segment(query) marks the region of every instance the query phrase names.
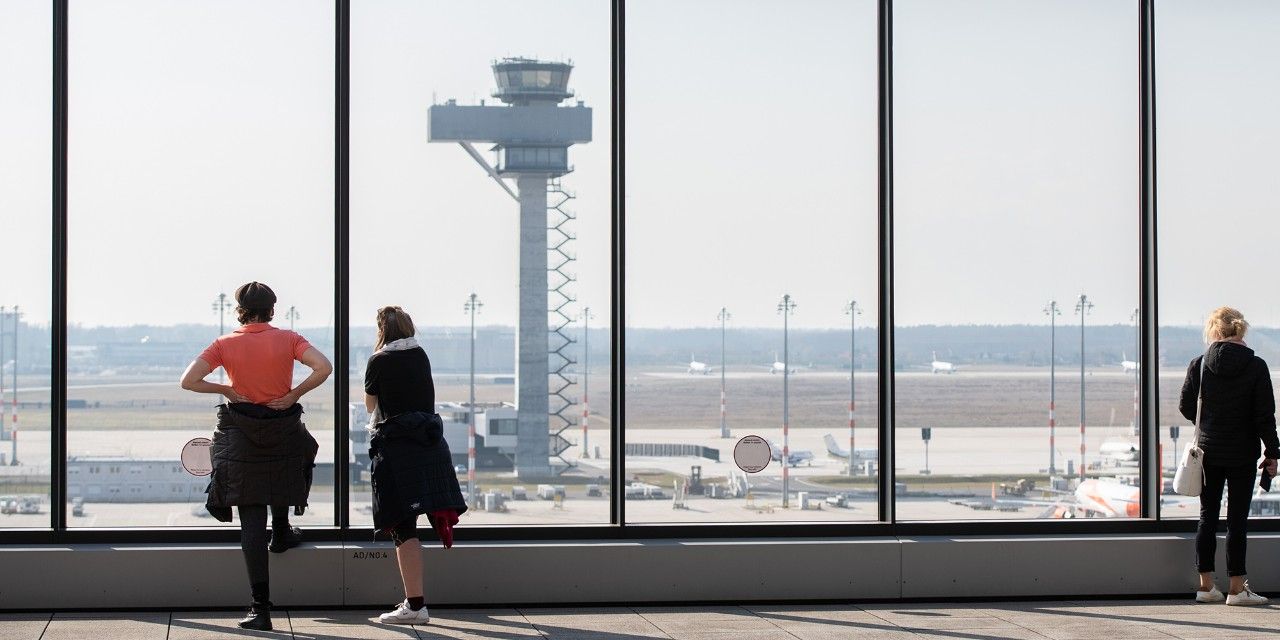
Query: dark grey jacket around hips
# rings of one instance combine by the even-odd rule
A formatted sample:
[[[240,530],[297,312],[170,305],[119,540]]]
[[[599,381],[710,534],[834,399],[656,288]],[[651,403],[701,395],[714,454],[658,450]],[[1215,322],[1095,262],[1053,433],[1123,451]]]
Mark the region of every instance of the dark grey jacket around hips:
[[[1260,456],[1260,443],[1265,444],[1266,458],[1280,458],[1280,442],[1277,438],[1274,394],[1267,364],[1245,345],[1229,342],[1215,342],[1207,348],[1205,355],[1197,357],[1190,362],[1179,399],[1179,410],[1185,418],[1195,422],[1197,399],[1201,385],[1200,365],[1203,357],[1205,371],[1204,390],[1199,445],[1204,451],[1205,464],[1220,466],[1255,464]]]
[[[447,441],[443,438],[443,422],[438,414],[418,411],[395,415],[375,425],[370,443],[373,520],[376,530],[388,531],[412,517],[452,508],[458,516],[467,511],[467,505],[460,489]]]
[[[305,507],[308,503],[318,443],[307,430],[301,418],[304,409],[298,404],[281,412],[258,405],[239,403],[218,406],[218,423],[210,448],[213,470],[207,490],[206,508],[218,521],[231,522],[231,506],[261,505]]]

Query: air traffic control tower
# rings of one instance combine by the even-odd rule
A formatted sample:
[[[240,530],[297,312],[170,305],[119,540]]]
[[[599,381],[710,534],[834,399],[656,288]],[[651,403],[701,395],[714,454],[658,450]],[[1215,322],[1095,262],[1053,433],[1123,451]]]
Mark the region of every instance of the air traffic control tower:
[[[591,141],[591,110],[580,101],[570,106],[559,106],[574,95],[567,87],[572,64],[508,57],[492,64],[497,87],[491,94],[506,105],[464,106],[452,100],[428,108],[428,142],[457,142],[519,205],[519,313],[517,335],[517,448],[515,466],[519,478],[547,478],[555,473],[550,460],[569,444],[551,432],[552,399],[564,388],[552,389],[548,378],[564,368],[551,366],[550,356],[561,353],[565,345],[551,345],[549,313],[561,313],[564,305],[549,306],[549,253],[559,251],[561,242],[549,245],[548,193],[554,180],[570,172],[568,146]],[[491,166],[471,144],[490,143],[497,154],[496,166]],[[557,293],[562,282],[550,288]],[[551,271],[557,271],[560,265],[551,265]],[[515,192],[507,181],[515,181]]]

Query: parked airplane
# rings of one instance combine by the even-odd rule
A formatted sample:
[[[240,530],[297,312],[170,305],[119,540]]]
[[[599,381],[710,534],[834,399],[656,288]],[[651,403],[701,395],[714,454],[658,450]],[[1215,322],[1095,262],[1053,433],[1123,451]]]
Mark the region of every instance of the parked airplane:
[[[1126,353],[1122,352],[1122,360],[1120,364],[1124,373],[1132,373],[1137,371],[1138,367],[1138,363],[1135,361],[1129,360]]]
[[[843,459],[849,459],[849,451],[840,447],[835,438],[832,434],[829,433],[824,436],[824,441],[828,452],[831,456]],[[855,460],[878,460],[878,450],[873,448],[867,449],[857,449],[855,452]]]
[[[1120,463],[1137,462],[1139,458],[1139,450],[1137,445],[1133,443],[1113,440],[1103,442],[1098,449],[1103,457]]]
[[[787,366],[782,362],[778,360],[778,355],[775,351],[775,356],[774,361],[770,367],[769,374],[780,374],[787,371]],[[789,372],[794,374],[798,371],[794,365],[790,367]]]
[[[1121,517],[1140,518],[1139,487],[1125,484],[1113,480],[1097,479],[1089,479],[1080,483],[1074,493],[1077,509],[1082,511],[1085,516]]]
[[[949,374],[953,373],[957,370],[953,363],[938,360],[936,351],[932,352],[931,372],[935,374],[940,373],[944,373]]]
[[[1116,517],[1139,517],[1139,487],[1122,483],[1114,479],[1089,479],[1084,481],[1072,492],[1060,492],[1029,487],[1025,493],[1040,493],[1045,496],[1041,498],[1027,497],[1021,492],[1008,496],[998,495],[996,483],[992,483],[991,499],[957,499],[949,502],[979,510],[1017,511],[1026,508],[1040,509],[1039,518]]]
[[[691,360],[688,365],[687,373],[691,374],[710,375],[715,369],[702,362],[696,360],[696,356],[691,353]]]
[[[811,451],[805,450],[791,450],[788,456],[788,460],[787,464],[792,467],[796,467],[799,463],[803,462],[807,464],[811,464],[815,457]],[[781,462],[782,458],[782,448],[770,442],[771,456],[772,460]]]

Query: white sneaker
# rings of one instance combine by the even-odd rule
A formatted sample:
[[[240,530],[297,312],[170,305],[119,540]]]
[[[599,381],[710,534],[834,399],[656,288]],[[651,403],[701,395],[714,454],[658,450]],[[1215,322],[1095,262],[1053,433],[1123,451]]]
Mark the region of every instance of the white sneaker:
[[[418,612],[411,609],[407,599],[390,612],[379,615],[379,622],[390,624],[408,624],[412,625],[421,624],[428,624],[430,619],[428,608],[424,605]]]
[[[1244,590],[1237,594],[1231,594],[1226,597],[1226,605],[1239,606],[1250,606],[1263,605],[1268,603],[1268,598],[1257,594],[1251,591],[1246,581]]]
[[[1203,603],[1214,603],[1221,602],[1226,599],[1223,593],[1215,585],[1207,592],[1197,590],[1195,598],[1196,602]]]

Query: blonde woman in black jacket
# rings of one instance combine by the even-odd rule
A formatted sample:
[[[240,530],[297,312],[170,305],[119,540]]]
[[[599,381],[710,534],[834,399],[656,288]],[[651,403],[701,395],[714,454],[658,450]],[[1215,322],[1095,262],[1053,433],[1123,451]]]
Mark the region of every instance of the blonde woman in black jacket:
[[[1251,592],[1247,580],[1246,564],[1247,522],[1257,469],[1274,476],[1276,472],[1276,459],[1280,457],[1280,442],[1277,438],[1274,394],[1267,364],[1243,342],[1249,326],[1238,309],[1220,307],[1212,312],[1206,323],[1204,336],[1208,346],[1204,355],[1193,359],[1189,365],[1179,399],[1180,413],[1189,420],[1196,420],[1197,401],[1203,387],[1198,446],[1204,451],[1204,486],[1200,496],[1201,510],[1196,539],[1197,569],[1201,578],[1196,597],[1197,602],[1219,602],[1225,599],[1228,605],[1265,605],[1269,599]],[[1228,492],[1226,556],[1230,581],[1229,593],[1224,596],[1213,582],[1216,536],[1224,484]],[[1266,453],[1262,463],[1258,464],[1260,453]]]

